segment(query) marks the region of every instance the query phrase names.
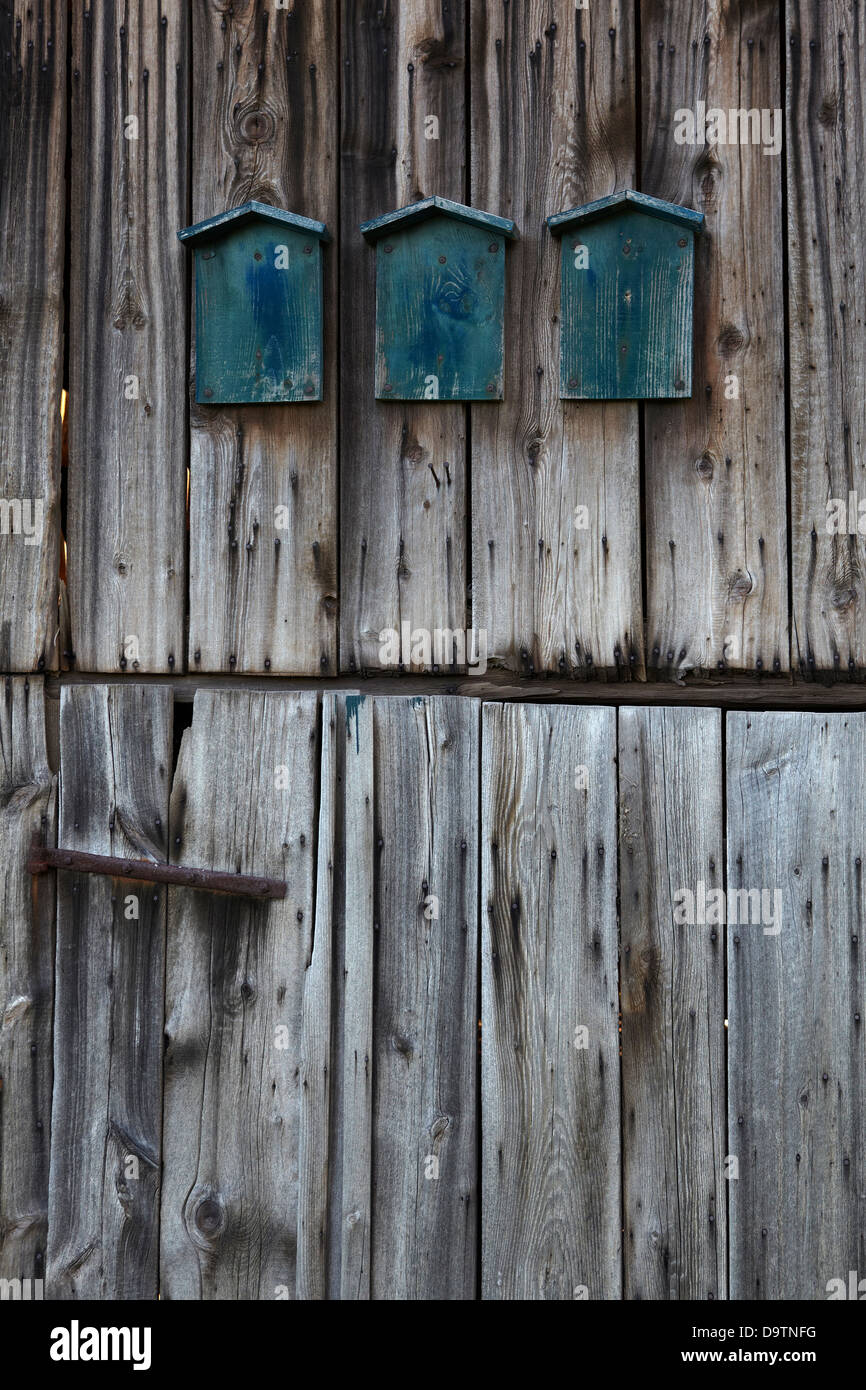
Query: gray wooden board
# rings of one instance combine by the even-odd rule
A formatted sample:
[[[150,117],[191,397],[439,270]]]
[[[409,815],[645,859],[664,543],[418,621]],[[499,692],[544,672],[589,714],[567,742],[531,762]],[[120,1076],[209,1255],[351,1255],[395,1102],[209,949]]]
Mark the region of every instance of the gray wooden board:
[[[818,7],[801,0],[785,0],[787,141],[791,470],[792,664],[810,677],[825,669],[863,680],[866,673],[866,549],[866,475],[862,451],[866,430],[866,330],[864,240],[866,236],[866,206],[862,193],[864,159],[866,36],[859,7],[841,0]],[[828,501],[842,503],[841,533],[829,529]]]
[[[52,1076],[52,1019],[54,991],[55,885],[51,876],[32,881],[25,868],[31,840],[53,845],[56,832],[55,780],[49,767],[46,749],[45,703],[42,680],[5,677],[0,708],[0,924],[0,1198],[0,1279],[44,1280],[47,1228]]]
[[[482,1297],[486,1299],[617,1299],[621,1290],[620,1143],[620,1088],[617,981],[616,715],[612,709],[484,705],[482,728],[482,1014]]]
[[[472,406],[472,623],[485,631],[490,662],[529,674],[541,671],[588,675],[643,675],[638,407],[632,402],[560,402],[560,243],[543,224],[546,216],[635,184],[634,7],[623,0],[593,0],[586,11],[570,7],[567,18],[545,0],[498,5],[472,0],[472,204],[517,221],[521,240],[507,251],[505,400],[500,404]]]
[[[720,712],[713,710],[623,708],[619,715],[619,798],[624,1242],[625,1299],[725,1299],[727,1284],[727,1199],[724,1165],[726,1123],[724,931],[721,926],[678,923],[673,912],[688,902],[679,894],[724,886]]]
[[[475,1296],[477,1235],[477,804],[479,740],[478,708],[454,696],[437,699],[377,699],[374,704],[375,818],[376,839],[372,1153],[373,1180],[371,1296],[376,1299],[470,1299]]]
[[[465,2],[456,0],[444,6],[435,0],[384,7],[376,0],[342,6],[341,269],[341,669],[350,671],[389,664],[380,634],[408,622],[411,630],[462,630],[466,621],[467,407],[455,402],[381,402],[375,400],[375,252],[359,236],[359,223],[435,194],[465,203]],[[428,117],[436,117],[436,138],[426,137]]]
[[[337,671],[337,396],[339,388],[336,352],[337,246],[323,247],[324,400],[297,404],[212,406],[191,404],[190,433],[189,625],[188,664],[189,670],[330,675]],[[230,6],[201,2],[192,9],[192,42],[191,221],[200,221],[254,199],[326,223],[332,235],[337,221],[337,55],[333,8],[326,0],[298,0],[291,9],[237,0]]]
[[[166,889],[65,871],[58,873],[53,1094],[47,1285],[50,1298],[156,1298],[162,1090],[161,1080]],[[118,687],[77,687],[63,691],[61,699],[61,787],[58,843],[64,848],[164,862],[167,858],[168,792],[171,770],[171,696],[167,690],[129,685]]]
[[[317,1267],[321,1197],[307,1167],[300,1171],[299,1138],[302,1115],[306,1143],[328,1123],[300,1093],[311,1078],[318,1105],[328,1107],[322,1073],[322,975],[329,947],[314,932],[317,825],[317,698],[314,694],[274,695],[239,692],[200,692],[194,701],[192,726],[184,732],[171,798],[172,862],[285,878],[289,886],[285,900],[259,903],[172,888],[166,976],[164,1159],[160,1242],[161,1296],[174,1299],[282,1299],[322,1285]],[[314,1204],[299,1218],[299,1192]],[[304,1252],[298,1255],[298,1227],[303,1230]]]
[[[694,369],[692,400],[645,405],[645,477],[648,668],[675,678],[691,669],[781,671],[789,666],[786,497],[782,156],[753,143],[678,144],[679,111],[698,109],[779,111],[776,128],[781,142],[780,7],[776,0],[753,0],[747,5],[672,5],[663,0],[640,0],[642,191],[704,213],[707,222],[695,242]]]
[[[82,670],[168,672],[182,669],[184,660],[186,431],[186,254],[175,233],[187,221],[188,25],[186,6],[145,6],[107,0],[102,4],[72,6],[70,137],[70,234],[68,587],[75,661]]]
[[[0,224],[0,499],[7,504],[0,519],[0,671],[24,671],[57,668],[57,585],[60,527],[61,400],[63,339],[63,278],[65,202],[66,70],[67,5],[59,0],[37,8],[26,0],[13,0],[0,15]]]
[[[332,768],[336,784],[333,824],[333,1018],[331,1067],[332,1083],[329,1224],[329,1297],[362,1301],[370,1298],[372,1171],[371,1141],[373,1070],[373,922],[375,853],[374,846],[373,701],[365,695],[340,693],[326,698],[323,714],[323,746],[326,728],[330,731]],[[322,796],[324,802],[326,769],[323,759]],[[320,858],[324,852],[320,830]]]
[[[826,1300],[838,1278],[847,1295],[849,1272],[866,1270],[866,1227],[863,1198],[866,1155],[866,1054],[864,946],[863,806],[866,799],[866,714],[771,713],[727,715],[729,1100],[727,1149],[739,1162],[739,1179],[730,1182],[730,1290],[732,1298]],[[767,894],[758,922],[755,900],[750,913],[732,910],[731,891]]]

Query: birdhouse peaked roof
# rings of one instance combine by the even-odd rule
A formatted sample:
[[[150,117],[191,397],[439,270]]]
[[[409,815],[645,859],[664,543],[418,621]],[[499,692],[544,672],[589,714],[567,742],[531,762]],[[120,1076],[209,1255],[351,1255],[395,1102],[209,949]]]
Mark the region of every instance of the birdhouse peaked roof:
[[[513,221],[437,196],[432,196],[404,208],[393,211],[375,219],[368,220],[361,224],[360,231],[368,242],[373,243],[386,235],[402,231],[411,226],[435,215],[444,215],[476,226],[489,232],[496,232],[510,239],[516,239],[518,234]]]
[[[546,218],[550,231],[557,235],[580,224],[585,224],[620,211],[633,210],[687,227],[693,231],[698,231],[704,223],[703,214],[650,196],[633,190],[626,190],[571,209],[565,210]]]
[[[178,231],[177,235],[183,243],[194,245],[200,241],[217,239],[226,232],[236,229],[257,218],[285,225],[327,242],[330,238],[325,224],[258,201],[250,201],[240,206],[228,210]]]

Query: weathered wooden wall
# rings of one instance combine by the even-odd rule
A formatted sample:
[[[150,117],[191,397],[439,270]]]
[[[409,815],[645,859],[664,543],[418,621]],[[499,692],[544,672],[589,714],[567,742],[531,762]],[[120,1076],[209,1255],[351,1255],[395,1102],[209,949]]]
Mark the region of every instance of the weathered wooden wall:
[[[526,675],[682,679],[692,673],[861,679],[866,668],[860,511],[864,334],[861,289],[862,28],[854,0],[814,7],[796,0],[717,0],[673,7],[658,0],[539,0],[499,5],[485,1],[297,0],[287,9],[259,0],[198,0],[190,7],[73,3],[68,40],[65,5],[5,0],[3,144],[0,445],[4,500],[44,499],[43,544],[0,534],[0,668],[23,673],[67,663],[86,671],[335,674],[382,667],[382,631],[483,628],[490,662]],[[559,401],[559,247],[543,220],[565,206],[631,186],[695,208],[706,217],[696,256],[694,395],[677,403]],[[359,222],[434,192],[516,218],[521,239],[507,250],[506,391],[503,403],[392,403],[374,400],[374,254],[358,234]],[[265,407],[190,405],[191,266],[176,229],[253,196],[326,220],[335,240],[325,251],[325,388],[322,403]],[[676,111],[698,105],[785,113],[785,150],[769,157],[758,144],[678,145]],[[69,387],[68,575],[72,640],[57,641],[59,393]],[[826,502],[854,495],[854,533],[828,534]],[[64,149],[68,157],[67,372],[63,372]],[[71,117],[64,145],[67,48]]]
[[[493,704],[463,698],[200,691],[187,729],[164,686],[72,687],[62,692],[60,844],[288,879],[286,900],[262,904],[62,872],[53,877],[26,881],[30,836],[54,841],[54,787],[46,756],[41,680],[8,679],[0,736],[3,776],[0,919],[0,1141],[0,1268],[6,1278],[43,1278],[53,1297],[425,1299],[826,1299],[830,1281],[864,1265],[863,879],[858,814],[866,789],[866,716]],[[680,913],[684,889],[697,899],[725,890],[729,911]]]

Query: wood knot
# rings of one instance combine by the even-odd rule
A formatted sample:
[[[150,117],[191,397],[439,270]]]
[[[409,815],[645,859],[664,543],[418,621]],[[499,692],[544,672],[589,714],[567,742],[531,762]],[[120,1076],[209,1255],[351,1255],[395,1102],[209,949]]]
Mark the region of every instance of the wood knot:
[[[195,1244],[202,1248],[208,1248],[218,1241],[225,1231],[227,1223],[227,1215],[224,1202],[219,1193],[209,1186],[194,1188],[187,1201],[185,1213],[185,1224]]]
[[[748,572],[738,571],[731,578],[729,585],[729,594],[732,599],[744,600],[751,595],[754,590],[754,579]]]
[[[836,125],[838,110],[838,97],[836,93],[832,93],[824,97],[818,112],[817,118],[820,124],[828,128]]]
[[[745,335],[736,325],[729,323],[722,323],[717,341],[718,349],[722,356],[728,357],[734,355],[742,349],[746,341]]]
[[[255,146],[272,140],[275,134],[276,124],[273,116],[268,110],[258,107],[243,110],[236,115],[235,127],[238,139],[244,143]]]
[[[832,586],[830,593],[830,603],[835,612],[847,612],[856,606],[857,600],[856,588],[838,582]]]
[[[704,453],[695,463],[695,470],[702,481],[709,483],[712,479],[714,475],[714,462],[712,456],[708,453]]]

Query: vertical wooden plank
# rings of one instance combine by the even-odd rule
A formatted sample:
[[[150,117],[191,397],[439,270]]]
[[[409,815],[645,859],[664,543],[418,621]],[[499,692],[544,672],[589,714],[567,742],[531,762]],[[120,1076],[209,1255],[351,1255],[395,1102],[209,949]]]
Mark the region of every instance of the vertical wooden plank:
[[[5,597],[0,625],[0,671],[41,670],[59,665],[56,646],[59,543],[60,400],[62,384],[66,102],[66,4],[56,0],[40,5],[17,0],[0,11],[0,170],[0,247],[0,374],[4,383],[0,404],[0,592]]]
[[[54,1298],[136,1299],[157,1297],[158,1198],[161,1152],[161,1082],[166,890],[71,872],[58,873],[58,889],[51,1172],[49,1201],[48,1294]],[[59,842],[62,847],[109,855],[166,861],[172,737],[171,693],[165,688],[127,685],[65,687],[61,699],[61,784]]]
[[[373,702],[363,695],[339,693],[328,697],[325,708],[336,754],[336,812],[334,823],[333,1015],[331,1071],[333,1079],[330,1169],[330,1297],[346,1300],[366,1300],[370,1298],[373,1044],[373,951],[374,863]]]
[[[175,231],[187,221],[188,25],[185,7],[76,0],[72,7],[71,84],[70,446],[68,516],[68,582],[75,661],[81,670],[163,672],[182,669],[185,589],[185,460],[186,266]]]
[[[412,628],[462,630],[466,620],[465,510],[467,505],[466,407],[457,403],[378,402],[375,398],[375,255],[358,234],[359,223],[434,194],[466,202],[465,0],[414,0],[411,5],[383,6],[376,0],[345,1],[342,11],[341,338],[341,666],[349,670],[382,665],[380,633],[410,621]]]
[[[705,109],[778,111],[776,130],[782,147],[779,5],[773,0],[674,7],[661,0],[641,0],[642,191],[705,213],[705,232],[696,238],[694,330],[695,355],[692,400],[645,405],[648,667],[659,674],[677,676],[693,668],[781,672],[789,666],[786,513],[782,171],[780,154],[768,155],[761,144],[678,144],[679,111]],[[737,377],[739,398],[727,397]]]
[[[0,877],[0,1148],[0,1279],[44,1281],[47,1229],[52,1070],[51,1044],[53,1000],[55,885],[50,875],[32,880],[25,867],[30,845],[35,836],[44,844],[55,843],[56,823],[55,783],[47,759],[43,682],[6,677],[0,714],[0,858],[5,870]]]
[[[482,1295],[485,1299],[607,1299],[621,1296],[620,1093],[617,983],[616,716],[611,708],[484,705],[482,732]]]
[[[324,947],[314,931],[317,769],[317,695],[198,691],[191,726],[184,734],[171,797],[171,855],[181,863],[283,877],[289,885],[285,900],[265,903],[172,889],[167,953],[164,1154],[160,1250],[161,1296],[176,1299],[282,1299],[295,1297],[298,1272],[299,1135],[301,1071],[309,1072],[313,1051],[303,1058],[305,994],[309,987],[320,997]],[[308,1250],[300,1273],[302,1285],[310,1273]],[[305,1122],[311,1135],[318,1121],[307,1111]]]
[[[544,0],[498,6],[472,0],[472,202],[516,221],[522,238],[508,253],[506,305],[506,374],[504,403],[472,406],[472,622],[486,631],[489,660],[512,669],[601,676],[607,673],[643,675],[637,406],[633,402],[583,403],[559,401],[560,243],[543,224],[546,216],[635,184],[634,7],[623,0],[593,0],[588,9],[555,6]]]
[[[739,1159],[739,1180],[730,1182],[730,1291],[732,1299],[823,1299],[849,1295],[849,1272],[866,1270],[866,1225],[863,1220],[864,1160],[866,1153],[866,1046],[862,1019],[866,994],[862,810],[866,796],[866,714],[766,713],[727,715],[728,865],[729,1152]],[[732,911],[732,892],[763,894],[759,912]]]
[[[866,152],[864,94],[866,75],[866,34],[859,5],[848,0],[831,0],[819,8],[799,0],[788,0],[785,9],[790,347],[791,433],[792,662],[808,677],[827,669],[863,680],[866,663],[864,552],[866,473],[860,445],[866,434],[866,401],[862,387],[866,368],[864,239],[866,235],[866,214],[860,186]]]
[[[376,828],[373,1141],[372,1298],[405,1300],[470,1299],[475,1297],[477,1224],[476,1071],[477,1033],[477,876],[478,706],[458,697],[377,699],[374,703]]]
[[[336,430],[338,385],[336,355],[336,248],[324,248],[324,382],[322,402],[254,407],[191,405],[189,669],[199,671],[267,671],[309,675],[336,673],[337,538],[336,533]],[[332,8],[325,0],[297,0],[290,9],[241,0],[228,7],[217,0],[198,0],[193,10],[192,221],[198,221],[253,199],[325,222],[333,235],[337,219],[337,46]]]
[[[723,887],[723,835],[721,722],[719,710],[627,708],[619,716],[619,799],[624,1239],[624,1298],[629,1299],[724,1299],[727,1295],[726,1186],[724,1168],[726,1126],[724,933],[718,925],[677,924],[675,914],[685,895]]]
[[[301,1300],[324,1299],[327,1295],[328,1270],[330,1137],[332,1001],[332,979],[335,872],[334,846],[337,810],[338,781],[334,697],[328,695],[323,712],[319,780],[319,807],[316,831],[316,874],[312,929],[303,985],[298,1090],[299,1109],[296,1297]]]

